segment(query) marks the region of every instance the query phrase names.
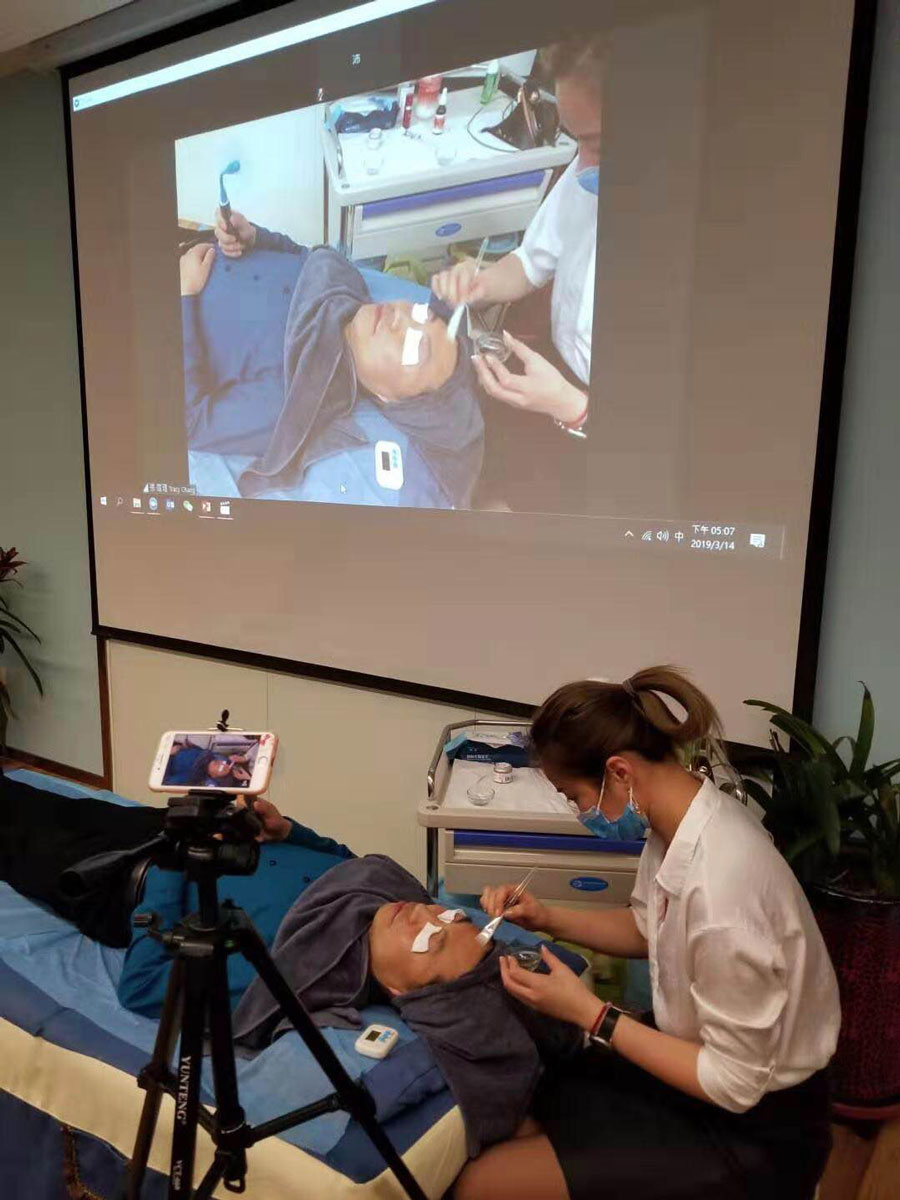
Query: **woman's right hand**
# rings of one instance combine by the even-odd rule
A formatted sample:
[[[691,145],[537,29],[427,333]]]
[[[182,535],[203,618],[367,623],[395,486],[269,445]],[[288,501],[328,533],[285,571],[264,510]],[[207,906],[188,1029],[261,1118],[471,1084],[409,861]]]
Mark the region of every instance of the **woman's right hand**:
[[[222,253],[228,257],[238,258],[255,246],[257,232],[256,228],[242,213],[232,210],[227,222],[220,208],[216,211],[215,235]]]
[[[431,288],[434,294],[449,306],[454,308],[460,304],[468,304],[475,305],[489,302],[483,276],[475,274],[475,260],[468,258],[458,263],[451,268],[434,275],[431,280]]]
[[[483,909],[491,918],[499,916],[503,912],[503,917],[529,931],[547,931],[547,924],[549,917],[549,910],[547,906],[526,890],[513,905],[504,913],[503,908],[518,886],[515,882],[494,887],[486,887],[482,893],[480,900]]]

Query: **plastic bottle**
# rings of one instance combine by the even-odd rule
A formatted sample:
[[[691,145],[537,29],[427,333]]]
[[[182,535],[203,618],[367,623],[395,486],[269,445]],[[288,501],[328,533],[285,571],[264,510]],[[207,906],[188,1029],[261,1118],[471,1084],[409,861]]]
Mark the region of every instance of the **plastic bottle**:
[[[448,89],[444,87],[441,93],[439,104],[435,114],[433,126],[433,133],[437,135],[442,134],[445,126],[447,106],[447,93]]]
[[[498,59],[493,59],[489,64],[485,75],[483,87],[481,95],[481,104],[486,105],[493,99],[498,89],[500,68]]]
[[[402,127],[406,132],[410,127],[412,118],[415,93],[411,86],[405,94],[402,115]]]
[[[415,114],[417,118],[424,119],[433,117],[437,110],[442,87],[442,74],[424,76],[418,80],[416,93]]]

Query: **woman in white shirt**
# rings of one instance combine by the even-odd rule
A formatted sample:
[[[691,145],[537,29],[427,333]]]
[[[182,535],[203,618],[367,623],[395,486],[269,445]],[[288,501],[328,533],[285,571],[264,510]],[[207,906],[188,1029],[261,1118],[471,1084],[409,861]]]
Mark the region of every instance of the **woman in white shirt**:
[[[677,749],[697,738],[718,734],[719,721],[710,700],[672,668],[651,668],[618,685],[589,681],[564,685],[540,707],[531,729],[534,753],[551,782],[566,795],[584,825],[599,836],[631,837],[642,826],[648,834],[629,908],[594,911],[548,907],[527,893],[505,916],[516,923],[617,956],[649,958],[653,1000],[652,1026],[603,1003],[567,967],[545,952],[549,974],[529,974],[509,958],[501,963],[504,986],[521,1002],[584,1028],[588,1049],[575,1066],[544,1079],[534,1108],[538,1124],[515,1140],[490,1149],[466,1169],[457,1185],[456,1199],[587,1200],[600,1194],[650,1200],[810,1200],[830,1149],[827,1067],[836,1046],[840,1017],[837,982],[813,914],[792,872],[757,819],[743,805],[681,767]],[[486,889],[481,904],[492,916],[500,912],[514,885]],[[681,706],[687,715],[679,722],[663,697]]]
[[[522,373],[510,371],[495,358],[479,356],[474,360],[481,384],[489,395],[518,409],[545,414],[575,433],[583,430],[588,412],[598,202],[601,123],[601,72],[606,43],[600,37],[556,44],[545,52],[546,66],[553,75],[561,124],[578,143],[578,153],[534,217],[519,248],[475,276],[471,259],[433,277],[431,289],[451,306],[462,302],[475,306],[519,300],[552,281],[551,330],[556,362],[509,336],[510,346],[520,361]]]

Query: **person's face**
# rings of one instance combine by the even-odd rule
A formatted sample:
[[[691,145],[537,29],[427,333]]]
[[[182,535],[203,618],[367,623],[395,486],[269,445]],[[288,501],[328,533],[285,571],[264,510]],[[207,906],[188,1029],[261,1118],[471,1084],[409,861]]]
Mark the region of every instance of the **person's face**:
[[[428,311],[425,317],[422,311],[425,306],[401,302],[362,305],[347,327],[346,336],[354,359],[359,380],[376,395],[387,401],[399,400],[437,390],[450,378],[456,366],[458,353],[457,341],[447,339],[445,322]],[[405,341],[408,347],[407,358],[414,357],[417,361],[403,363]],[[424,320],[416,321],[413,315],[424,316]],[[413,331],[408,343],[407,331]]]
[[[457,918],[452,924],[444,925],[436,919],[446,906],[398,901],[381,906],[376,913],[369,933],[370,969],[377,981],[391,994],[402,994],[435,983],[455,980],[475,967],[487,952],[488,947],[477,941],[477,931],[470,921]],[[440,932],[432,935],[426,951],[421,953],[413,952],[412,943],[427,922],[440,926]]]
[[[587,812],[594,808],[599,800],[601,788],[599,784],[594,781],[569,774],[550,764],[542,764],[543,772],[552,785],[582,812]],[[607,785],[603,790],[603,814],[610,820],[615,820],[624,813],[626,802],[619,794],[620,789],[614,785],[614,781],[607,779]]]
[[[228,775],[230,771],[230,763],[226,760],[216,758],[212,760],[207,767],[207,773],[211,779],[220,779]]]
[[[560,121],[569,134],[577,140],[579,152],[578,170],[596,166],[600,163],[601,147],[601,88],[599,80],[595,82],[586,80],[578,76],[560,78],[556,82],[556,95]]]

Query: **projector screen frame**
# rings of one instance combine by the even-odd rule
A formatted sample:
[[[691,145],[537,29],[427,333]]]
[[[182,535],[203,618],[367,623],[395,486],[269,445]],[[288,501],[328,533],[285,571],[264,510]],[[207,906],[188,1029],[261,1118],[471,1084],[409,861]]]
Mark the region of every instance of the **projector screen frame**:
[[[827,566],[827,557],[849,328],[870,85],[878,5],[876,0],[854,0],[842,136],[820,404],[793,689],[793,711],[806,719],[812,718]],[[99,620],[81,301],[75,205],[75,183],[69,86],[78,76],[282,6],[287,0],[241,0],[60,67],[66,158],[84,456],[92,625],[103,658],[106,641],[118,641],[353,687],[486,712],[529,718],[535,706],[499,696],[485,695],[364,672],[107,625]],[[741,759],[765,754],[759,747],[728,743]],[[328,13],[351,7],[359,0],[327,1]],[[103,707],[104,739],[108,740],[108,711]]]

